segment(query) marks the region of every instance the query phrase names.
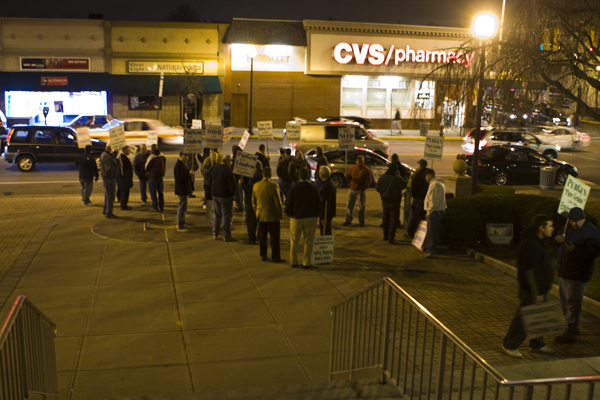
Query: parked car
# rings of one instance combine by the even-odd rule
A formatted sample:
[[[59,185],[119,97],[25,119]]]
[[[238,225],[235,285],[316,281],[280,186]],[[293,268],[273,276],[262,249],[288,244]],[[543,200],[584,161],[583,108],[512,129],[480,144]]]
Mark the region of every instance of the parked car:
[[[6,139],[8,135],[9,129],[7,122],[7,120],[3,112],[0,109],[0,153],[3,152],[4,148],[6,144]]]
[[[157,132],[159,144],[163,143],[171,145],[183,145],[183,128],[177,127],[172,127],[165,125],[162,121],[154,119],[131,118],[120,120],[114,119],[110,121],[101,128],[97,129],[90,129],[90,137],[110,143],[109,130],[124,123],[124,127],[127,143],[130,145],[138,145],[147,143],[149,132]]]
[[[509,128],[504,129],[499,128],[488,130],[482,130],[484,136],[480,139],[479,148],[480,150],[489,145],[509,144],[515,146],[522,146],[529,147],[547,156],[555,159],[559,157],[561,149],[560,145],[554,142],[544,142],[534,134],[518,128],[513,129]],[[463,141],[462,148],[465,153],[473,153],[474,147],[473,129],[464,137]]]
[[[343,121],[315,122],[308,122],[296,120],[290,123],[301,124],[300,140],[298,142],[288,143],[292,147],[293,151],[299,150],[305,153],[319,146],[323,148],[324,152],[335,150],[339,148],[338,133],[341,128],[350,128],[354,129],[355,137],[355,147],[367,149],[383,156],[387,157],[389,150],[388,144],[375,137],[367,131],[358,123],[351,123]]]
[[[6,146],[2,158],[7,162],[16,164],[19,169],[24,172],[32,171],[37,163],[74,163],[84,150],[77,145],[76,133],[72,128],[68,127],[38,126],[28,125],[14,125],[9,133]],[[102,152],[106,147],[107,144],[92,138],[93,156],[99,158]]]
[[[106,124],[110,121],[114,119],[111,115],[80,115],[74,119],[67,125],[76,130],[83,128],[93,129],[100,128]]]
[[[365,159],[365,165],[369,167],[373,174],[373,167],[379,167],[386,170],[390,164],[389,160],[374,152],[366,149],[358,148],[348,151],[348,157],[346,160],[346,151],[340,150],[335,150],[324,153],[328,161],[328,166],[331,170],[331,178],[334,184],[338,188],[343,188],[347,184],[345,176],[347,169],[356,164],[357,156],[362,155]],[[306,158],[310,166],[312,178],[315,178],[317,162],[317,158],[315,153],[309,150],[309,154]],[[414,169],[403,163],[402,165],[413,173]],[[372,186],[376,183],[372,175]]]
[[[553,143],[559,145],[563,150],[567,149],[572,150],[578,150],[582,148],[587,147],[591,144],[591,136],[576,130],[570,127],[562,126],[549,126],[543,127],[530,128],[529,132],[533,133],[539,139],[546,144]]]
[[[531,124],[550,125],[556,125],[567,126],[567,118],[562,116],[560,112],[547,103],[540,103],[535,105],[532,109],[529,114],[529,121]]]
[[[569,175],[576,177],[578,176],[578,171],[576,167],[568,163],[554,160],[541,154],[533,149],[521,146],[501,145],[487,147],[481,150],[479,157],[478,176],[480,180],[489,181],[497,185],[516,184],[538,184],[540,180],[540,172],[542,168],[552,166],[557,168],[556,177],[555,182],[560,185],[564,185]],[[473,155],[462,154],[458,156],[466,161],[467,165],[467,174],[472,175],[472,167]]]

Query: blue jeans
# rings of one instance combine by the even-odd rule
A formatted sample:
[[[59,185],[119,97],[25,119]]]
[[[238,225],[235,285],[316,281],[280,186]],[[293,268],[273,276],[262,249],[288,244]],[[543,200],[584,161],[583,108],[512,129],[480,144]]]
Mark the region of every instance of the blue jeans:
[[[288,194],[291,189],[293,182],[289,182],[283,181],[280,177],[279,182],[280,192],[282,202],[284,205],[287,199],[288,195]]]
[[[177,217],[177,225],[178,229],[185,229],[185,217],[187,209],[188,197],[189,196],[178,196],[179,200],[178,204]]]
[[[397,227],[398,219],[399,219],[400,203],[398,200],[382,200],[383,215],[382,220],[383,236],[384,240],[394,240]]]
[[[580,317],[585,287],[587,282],[576,281],[559,277],[559,291],[562,309],[565,319],[565,331],[572,333],[577,333],[579,330]]]
[[[102,178],[105,190],[104,207],[103,214],[108,216],[113,214],[113,208],[116,191],[116,178],[106,178]]]
[[[221,222],[225,233],[225,238],[231,237],[231,224],[233,213],[233,197],[224,198],[220,197],[213,197],[213,205],[215,214],[215,218],[213,224],[213,236],[218,236],[220,232]]]
[[[427,233],[423,247],[426,252],[432,255],[437,255],[437,248],[439,241],[439,233],[440,229],[441,221],[444,215],[444,211],[435,211],[430,214],[430,217],[427,221]]]
[[[359,211],[358,214],[359,224],[363,225],[365,221],[366,195],[364,191],[356,190],[348,190],[348,199],[346,221],[347,223],[351,223],[353,219],[353,212],[356,201],[358,200]]]
[[[242,188],[240,184],[238,186],[235,193],[235,197],[236,209],[239,210],[244,210],[244,203],[243,199],[244,197],[244,193]]]
[[[148,185],[148,181],[145,179],[139,179],[139,186],[141,197],[141,201],[145,203],[147,200],[147,196],[146,189]]]
[[[511,350],[517,350],[521,345],[527,336],[527,335],[523,326],[519,308],[535,304],[535,296],[528,292],[520,290],[518,294],[520,304],[514,315],[507,333],[503,341],[504,348]],[[540,337],[529,340],[529,347],[533,349],[538,349],[544,347],[545,345],[543,337]],[[544,302],[546,299],[546,295],[544,295]]]
[[[163,192],[164,184],[162,176],[161,178],[149,178],[148,180],[150,195],[152,202],[152,209],[159,211],[164,211],[164,197]]]
[[[90,197],[92,193],[93,189],[93,181],[86,181],[84,182],[80,182],[82,190],[82,201],[86,204],[90,202]]]

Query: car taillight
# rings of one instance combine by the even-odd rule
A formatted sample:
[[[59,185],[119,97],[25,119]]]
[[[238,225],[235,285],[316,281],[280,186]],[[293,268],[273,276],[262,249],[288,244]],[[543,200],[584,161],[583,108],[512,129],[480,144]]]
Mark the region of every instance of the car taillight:
[[[480,143],[480,148],[482,148],[486,147],[488,142],[485,140],[481,140]]]
[[[10,141],[12,135],[14,131],[15,130],[11,129],[7,137],[6,143],[8,144]]]
[[[483,161],[478,161],[478,165],[479,167],[483,167],[484,165],[485,164],[481,162]]]
[[[316,171],[316,164],[311,163],[310,166],[311,169]]]

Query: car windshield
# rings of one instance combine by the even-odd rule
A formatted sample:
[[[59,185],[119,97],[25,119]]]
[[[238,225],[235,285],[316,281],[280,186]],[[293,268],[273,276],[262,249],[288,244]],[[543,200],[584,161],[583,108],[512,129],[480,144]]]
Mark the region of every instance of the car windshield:
[[[113,119],[101,127],[100,129],[102,129],[106,130],[114,128],[124,123],[123,122],[116,119]]]
[[[479,156],[480,159],[491,159],[493,158],[497,155],[502,153],[503,151],[504,150],[500,147],[488,147],[481,150]]]
[[[146,124],[152,129],[166,129],[170,128],[169,126],[165,125],[162,121],[156,120],[152,121],[146,121]]]

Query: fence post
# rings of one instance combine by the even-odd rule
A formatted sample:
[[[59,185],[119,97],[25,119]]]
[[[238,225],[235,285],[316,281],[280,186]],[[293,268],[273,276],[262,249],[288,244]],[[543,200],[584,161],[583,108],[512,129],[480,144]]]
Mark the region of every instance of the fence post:
[[[354,315],[351,333],[351,337],[350,360],[350,368],[349,379],[352,380],[353,372],[356,367],[355,351],[357,344],[358,336],[356,332],[357,330],[358,319],[359,297],[361,296],[358,296],[353,299]]]
[[[385,317],[384,330],[384,335],[383,339],[384,343],[383,349],[382,370],[380,381],[381,384],[387,384],[387,379],[386,375],[388,359],[389,343],[389,338],[391,307],[393,291],[390,286],[384,285],[384,290],[387,288],[388,293],[387,298],[387,304]]]
[[[447,338],[442,330],[440,333],[441,338],[440,343],[440,351],[439,360],[438,377],[436,391],[436,397],[435,395],[436,400],[442,400],[444,387],[444,381],[445,365],[447,342]]]

